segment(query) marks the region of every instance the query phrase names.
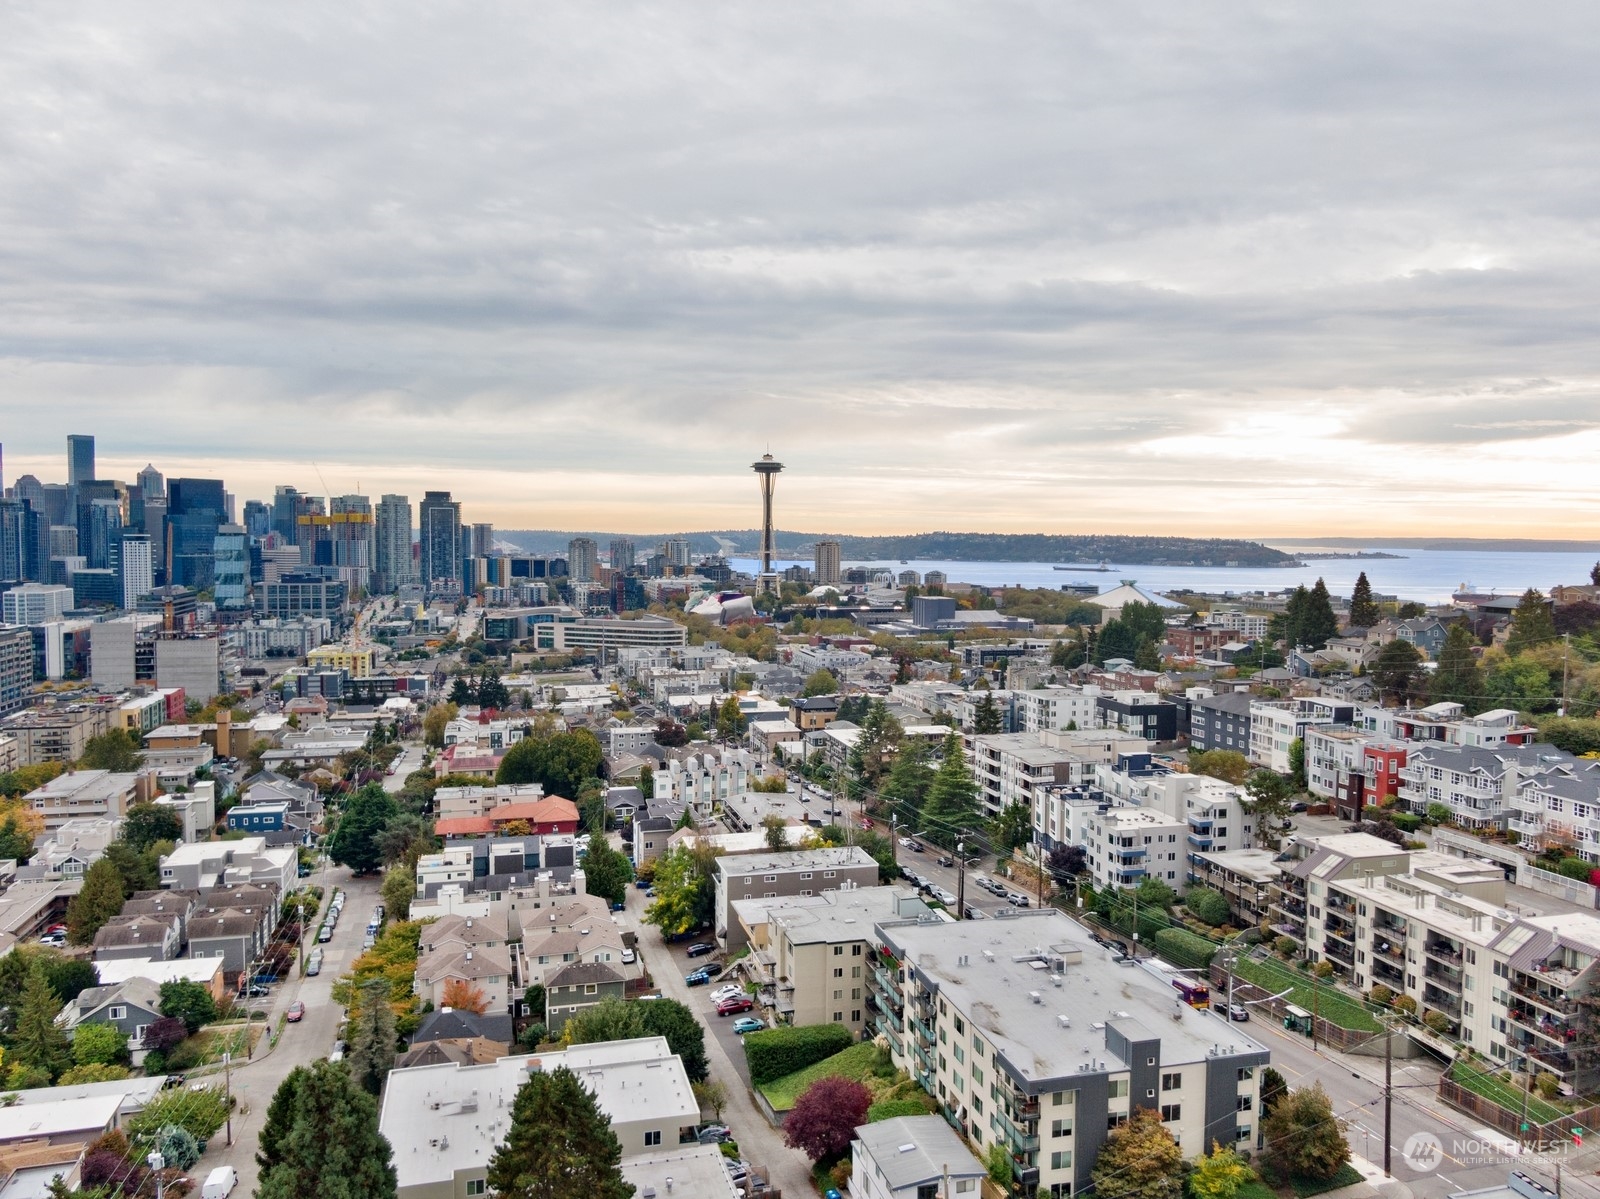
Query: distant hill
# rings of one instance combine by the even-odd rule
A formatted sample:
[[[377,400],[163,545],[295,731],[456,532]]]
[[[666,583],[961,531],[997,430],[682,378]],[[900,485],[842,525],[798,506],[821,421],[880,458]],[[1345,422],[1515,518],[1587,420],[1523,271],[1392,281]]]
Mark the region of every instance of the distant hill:
[[[1431,551],[1600,553],[1600,541],[1515,538],[1370,537],[1366,538],[1340,537],[1295,539],[1279,538],[1272,539],[1280,544],[1298,547],[1410,548]]]
[[[1220,566],[1292,566],[1298,561],[1291,555],[1256,542],[1233,539],[1099,535],[966,533],[944,532],[869,537],[779,530],[776,534],[777,549],[781,557],[807,558],[818,540],[838,540],[843,558],[850,561],[893,561],[917,559],[964,561],[1036,562],[1068,564],[1107,561],[1117,565]],[[670,537],[688,538],[695,556],[720,552],[749,557],[758,553],[759,529],[640,534],[538,530],[496,530],[496,538],[534,554],[564,554],[571,538],[590,537],[604,550],[611,539],[631,539],[641,553]]]

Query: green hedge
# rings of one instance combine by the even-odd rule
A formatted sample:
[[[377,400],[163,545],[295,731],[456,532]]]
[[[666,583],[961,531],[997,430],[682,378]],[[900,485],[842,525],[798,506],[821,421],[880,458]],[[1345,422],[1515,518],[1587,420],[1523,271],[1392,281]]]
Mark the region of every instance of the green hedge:
[[[903,1099],[899,1100],[889,1100],[873,1104],[869,1107],[867,1119],[869,1123],[905,1116],[916,1116],[928,1114],[930,1108],[923,1101],[915,1099]]]
[[[847,1027],[832,1023],[788,1028],[776,1028],[750,1034],[742,1038],[752,1084],[759,1087],[828,1058],[853,1044],[853,1035]]]
[[[1200,969],[1208,966],[1217,949],[1216,942],[1183,929],[1167,928],[1154,934],[1153,945],[1158,955],[1180,967]]]

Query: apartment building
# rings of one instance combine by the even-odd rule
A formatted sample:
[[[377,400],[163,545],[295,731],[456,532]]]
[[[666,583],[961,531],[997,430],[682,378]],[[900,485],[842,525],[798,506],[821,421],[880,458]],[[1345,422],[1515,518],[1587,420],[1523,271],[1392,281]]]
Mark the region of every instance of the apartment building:
[[[0,627],[0,714],[10,713],[25,706],[28,702],[34,680],[34,644],[31,630],[23,626]]]
[[[1167,978],[1146,967],[1115,965],[1078,925],[1052,909],[986,921],[878,924],[876,948],[867,959],[873,1026],[887,1039],[896,1064],[911,1073],[982,1153],[999,1144],[1011,1156],[1018,1180],[1043,1195],[1064,1196],[1082,1192],[1106,1137],[1138,1108],[1157,1110],[1186,1157],[1204,1152],[1215,1142],[1244,1149],[1258,1144],[1260,1071],[1269,1063],[1269,1052],[1239,1027],[1183,1005]]]
[[[396,1149],[397,1199],[435,1199],[439,1196],[485,1195],[488,1163],[508,1133],[510,1112],[518,1090],[530,1073],[566,1067],[592,1092],[621,1145],[623,1171],[670,1148],[694,1144],[700,1109],[681,1061],[660,1036],[573,1046],[563,1051],[505,1057],[491,1063],[467,1065],[452,1062],[393,1070],[386,1081],[379,1129]],[[688,1181],[698,1176],[685,1169],[685,1195],[693,1194]]]
[[[1552,846],[1560,846],[1588,861],[1600,864],[1600,762],[1580,759],[1562,763],[1524,779],[1517,788],[1509,821],[1509,829],[1519,834],[1521,844],[1536,851]]]
[[[140,777],[136,772],[118,773],[101,770],[87,770],[64,773],[26,795],[25,800],[33,810],[43,816],[46,832],[54,832],[70,821],[81,818],[107,818],[118,820],[125,816],[128,808],[139,797]]]
[[[852,1146],[850,1185],[853,1199],[925,1199],[926,1195],[978,1198],[987,1172],[945,1120],[931,1115],[904,1116],[858,1126]]]
[[[1405,873],[1409,866],[1409,854],[1390,842],[1366,833],[1353,833],[1319,838],[1311,854],[1287,868],[1269,884],[1269,914],[1274,932],[1308,945],[1308,914],[1313,907],[1319,909],[1314,917],[1320,920],[1328,883],[1350,876]]]
[[[978,788],[980,801],[987,817],[993,818],[1011,804],[1020,803],[1031,812],[1037,811],[1041,788],[1084,781],[1084,765],[1071,751],[1046,746],[1037,733],[999,733],[969,735],[966,750],[969,769]]]
[[[1271,890],[1283,871],[1274,850],[1247,848],[1216,852],[1190,852],[1188,878],[1191,885],[1205,886],[1220,892],[1228,902],[1235,924],[1241,927],[1254,927],[1269,918]]]
[[[1374,705],[1364,705],[1358,713],[1357,724],[1368,731],[1381,734],[1385,739],[1412,742],[1435,742],[1487,749],[1533,744],[1538,730],[1521,722],[1518,712],[1507,709],[1495,709],[1468,717],[1462,705],[1455,703],[1439,703],[1419,709],[1387,709]]]
[[[1424,813],[1430,804],[1443,804],[1457,823],[1466,828],[1506,828],[1515,808],[1517,795],[1525,783],[1574,763],[1572,755],[1546,744],[1483,749],[1453,744],[1435,743],[1409,749],[1406,764],[1400,771],[1399,799],[1410,811]]]
[[[1097,888],[1107,886],[1126,887],[1137,886],[1146,876],[1157,879],[1181,891],[1187,883],[1188,822],[1157,810],[1140,807],[1113,807],[1089,817],[1087,844],[1090,871]]]
[[[1102,690],[1096,686],[1073,687],[1057,685],[1043,688],[1020,690],[1013,693],[1018,727],[1021,732],[1068,731],[1093,729],[1096,725],[1096,702]]]
[[[1121,690],[1096,697],[1096,726],[1138,736],[1147,741],[1172,741],[1179,733],[1179,708],[1175,704],[1140,690]]]
[[[697,816],[709,818],[715,805],[725,802],[729,797],[747,792],[752,781],[759,776],[754,756],[746,749],[725,749],[718,753],[692,754],[682,759],[671,759],[654,771],[654,799],[661,801],[673,801],[693,808]]]
[[[17,737],[19,756],[25,766],[53,761],[74,762],[81,758],[91,738],[107,731],[111,726],[115,709],[107,705],[85,703],[27,709],[12,716],[5,724],[4,731]]]
[[[1190,748],[1200,751],[1228,750],[1248,755],[1250,750],[1251,708],[1256,699],[1249,692],[1229,692],[1215,695],[1199,695],[1192,699],[1190,710]]]
[[[1250,706],[1251,732],[1249,758],[1253,764],[1282,773],[1290,773],[1290,748],[1295,740],[1304,740],[1310,728],[1322,726],[1350,726],[1356,715],[1355,705],[1316,697],[1302,697],[1286,701],[1254,701]]]
[[[878,884],[878,863],[861,847],[851,846],[816,849],[720,856],[716,862],[714,916],[715,935],[730,953],[746,945],[744,926],[735,918],[732,906],[736,900],[815,895],[848,887],[872,887]]]

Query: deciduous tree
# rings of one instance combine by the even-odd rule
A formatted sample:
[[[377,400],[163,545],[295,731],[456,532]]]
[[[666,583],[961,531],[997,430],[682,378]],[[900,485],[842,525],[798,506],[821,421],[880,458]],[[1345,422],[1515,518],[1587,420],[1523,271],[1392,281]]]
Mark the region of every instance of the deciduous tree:
[[[871,1100],[870,1091],[861,1083],[843,1076],[818,1079],[803,1091],[784,1120],[784,1139],[786,1144],[805,1153],[815,1161],[841,1156],[849,1149],[856,1127],[865,1123]]]
[[[1127,1122],[1110,1134],[1102,1147],[1091,1176],[1098,1199],[1177,1199],[1182,1191],[1182,1155],[1177,1143],[1161,1121],[1159,1113],[1147,1108],[1135,1108]]]
[[[483,1015],[488,1009],[488,1000],[482,988],[469,980],[461,979],[448,979],[441,994],[441,1007]]]
[[[75,945],[87,945],[92,943],[97,932],[105,924],[120,913],[125,901],[122,878],[111,861],[103,857],[92,865],[84,877],[82,890],[68,902],[66,917],[69,940]]]
[[[75,766],[81,770],[103,770],[124,773],[135,772],[144,761],[137,736],[121,729],[113,729],[90,738],[85,744],[84,753]]]
[[[501,784],[540,783],[547,794],[573,797],[579,794],[585,781],[597,776],[605,754],[598,740],[588,729],[577,729],[569,732],[556,733],[546,738],[525,737],[508,750],[496,773],[496,781]]]
[[[1265,1160],[1284,1176],[1315,1180],[1331,1179],[1350,1159],[1350,1149],[1345,1137],[1345,1122],[1335,1117],[1330,1099],[1319,1082],[1310,1087],[1291,1091],[1276,1103],[1263,1122]]]
[[[1247,757],[1242,753],[1232,750],[1219,749],[1206,751],[1189,751],[1189,764],[1191,773],[1214,777],[1235,785],[1242,785],[1250,774],[1251,768]]]
[[[839,689],[838,679],[827,668],[819,668],[806,678],[802,691],[802,697],[807,698],[836,694]]]
[[[515,1095],[509,1133],[488,1164],[488,1187],[503,1199],[633,1199],[635,1187],[624,1180],[620,1168],[621,1145],[594,1096],[569,1069],[563,1066],[531,1073]]]
[[[172,807],[151,803],[140,803],[130,806],[124,819],[121,838],[136,850],[143,851],[161,841],[177,842],[182,839],[184,832],[183,820]]]
[[[1242,1158],[1230,1148],[1214,1140],[1212,1151],[1197,1158],[1188,1180],[1189,1190],[1195,1199],[1233,1199],[1242,1186],[1252,1179],[1252,1171]]]
[[[164,981],[159,989],[158,1007],[163,1016],[181,1018],[190,1036],[218,1017],[215,1000],[209,989],[201,983],[185,979]]]
[[[655,924],[666,937],[683,934],[707,922],[711,916],[714,894],[709,874],[702,870],[695,854],[687,846],[679,845],[658,858],[652,884],[656,893],[643,918],[646,922]]]

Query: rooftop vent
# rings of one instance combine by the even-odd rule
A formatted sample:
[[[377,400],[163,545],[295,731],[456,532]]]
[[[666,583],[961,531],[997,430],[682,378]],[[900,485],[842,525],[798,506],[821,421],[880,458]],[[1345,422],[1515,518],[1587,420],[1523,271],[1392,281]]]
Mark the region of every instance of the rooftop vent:
[[[1030,991],[1029,996],[1032,1003],[1037,1004],[1042,1004],[1042,994],[1038,991]]]
[[[1058,1026],[1063,1029],[1070,1028],[1070,1018],[1065,1012],[1057,1015]]]

